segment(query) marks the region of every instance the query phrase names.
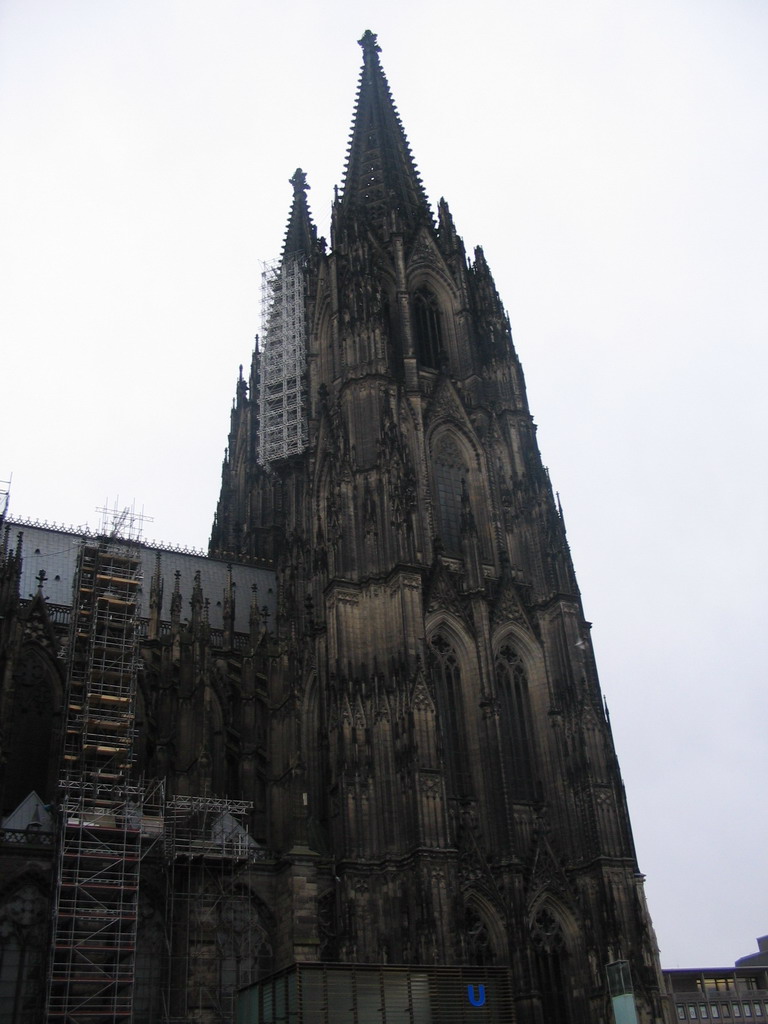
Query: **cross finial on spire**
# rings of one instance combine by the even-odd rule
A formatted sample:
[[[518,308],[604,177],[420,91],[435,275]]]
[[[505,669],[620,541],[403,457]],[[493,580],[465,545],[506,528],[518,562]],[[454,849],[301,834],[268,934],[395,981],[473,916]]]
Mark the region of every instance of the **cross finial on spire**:
[[[370,31],[371,30],[366,30],[361,39],[357,41],[362,48],[365,56],[376,53],[380,53],[381,49],[377,42],[377,34]]]
[[[301,168],[297,168],[289,182],[294,187],[294,195],[297,195],[302,192],[306,192],[310,187],[307,181],[307,175]]]
[[[289,181],[293,188],[293,199],[282,253],[283,257],[291,256],[301,253],[309,255],[316,243],[316,229],[312,223],[307,201],[307,191],[310,187],[307,181],[307,174],[298,167]]]

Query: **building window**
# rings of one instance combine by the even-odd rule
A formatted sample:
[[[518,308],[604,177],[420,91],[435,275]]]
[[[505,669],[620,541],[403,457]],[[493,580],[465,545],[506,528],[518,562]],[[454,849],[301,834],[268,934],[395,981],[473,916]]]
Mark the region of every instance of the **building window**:
[[[22,650],[13,678],[14,694],[14,726],[5,751],[5,776],[2,811],[9,814],[34,790],[45,801],[50,800],[55,790],[58,749],[58,729],[60,701],[55,670],[44,653],[34,647],[27,647]]]
[[[713,975],[706,978],[705,981],[706,987],[711,990],[713,989],[717,991],[729,991],[733,988],[732,979],[727,976],[717,976]]]
[[[741,1005],[735,1001],[732,1005],[732,1012],[734,1017],[741,1017]]]
[[[720,1015],[719,1010],[717,1004],[712,1004],[710,1008],[711,1012],[711,1017],[714,1019],[718,1019]]]
[[[695,1004],[688,1004],[688,1015],[690,1019],[697,1019],[697,1010]]]
[[[543,1019],[561,1024],[569,1024],[572,1019],[570,1007],[567,961],[567,952],[564,935],[560,923],[545,906],[537,914],[532,923],[531,930],[531,939],[534,950],[542,1003]]]
[[[748,1001],[743,1004],[743,1011],[745,1017],[752,1017],[752,1010],[751,1005]]]
[[[520,656],[514,648],[507,643],[500,651],[496,660],[496,678],[500,709],[500,717],[508,788],[513,799],[528,800],[534,796],[530,715],[527,677]]]
[[[699,1014],[701,1019],[708,1019],[708,1009],[706,1004],[702,1003],[699,1006]]]
[[[465,911],[463,935],[468,963],[473,965],[492,966],[496,960],[495,954],[486,925],[473,907],[466,907]]]
[[[430,652],[437,692],[444,760],[447,770],[447,785],[451,796],[467,796],[470,786],[469,761],[465,728],[465,716],[462,698],[461,673],[456,651],[443,634],[438,632],[430,639]]]
[[[686,1012],[684,1004],[678,1004],[676,1005],[678,1019],[682,1021],[686,1019]]]
[[[433,293],[424,287],[417,291],[413,298],[414,326],[417,358],[421,366],[432,369],[438,369],[443,348],[439,306]]]
[[[40,983],[45,974],[45,953],[47,941],[47,921],[48,903],[46,895],[33,882],[24,882],[5,896],[0,906],[0,1020],[15,1024],[30,1024],[43,1019],[43,988]]]
[[[763,1016],[762,1004],[760,1002],[754,1001],[754,1008],[755,1016]]]
[[[457,443],[449,436],[443,436],[433,450],[434,480],[435,484],[434,503],[439,536],[446,551],[452,554],[461,554],[462,485],[466,480],[468,472]]]

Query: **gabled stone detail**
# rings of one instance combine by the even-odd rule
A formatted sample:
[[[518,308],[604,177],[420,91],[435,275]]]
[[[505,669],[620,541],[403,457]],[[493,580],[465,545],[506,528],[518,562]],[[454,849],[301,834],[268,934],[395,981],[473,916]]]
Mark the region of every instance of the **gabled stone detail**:
[[[519,625],[535,636],[535,633],[531,621],[526,611],[516,586],[511,578],[503,579],[494,601],[491,620],[493,629],[510,622]]]
[[[441,279],[449,289],[455,290],[455,282],[448,266],[435,240],[434,234],[422,227],[418,232],[413,245],[408,255],[406,267],[408,278],[412,279],[421,269],[426,268]]]
[[[456,574],[449,572],[438,556],[424,591],[424,607],[427,614],[443,611],[450,611],[464,622],[470,630],[471,625],[467,616],[465,601],[458,588]]]
[[[362,699],[358,692],[354,701],[352,713],[352,723],[356,728],[365,729],[367,725],[367,721]]]
[[[465,899],[470,892],[481,893],[486,901],[494,907],[502,920],[507,916],[507,900],[497,873],[489,863],[483,852],[483,838],[480,830],[476,807],[470,805],[464,807],[457,815],[456,822],[457,844],[459,852],[459,873],[462,891]]]
[[[470,419],[458,394],[452,382],[445,377],[441,377],[431,397],[424,416],[425,432],[429,433],[441,422],[455,422],[470,438],[475,439],[475,432]]]
[[[65,654],[65,648],[58,640],[50,619],[45,599],[39,589],[27,607],[22,611],[20,618],[23,623],[23,642],[35,644],[46,649],[55,656],[64,658]]]
[[[555,853],[547,833],[549,827],[543,815],[539,817],[530,855],[530,867],[527,873],[526,886],[526,899],[529,910],[546,894],[556,895],[564,904],[571,906],[575,903],[575,894],[565,872],[561,861]]]
[[[419,669],[411,689],[410,700],[410,706],[413,710],[432,713],[436,712],[432,695],[423,672]]]

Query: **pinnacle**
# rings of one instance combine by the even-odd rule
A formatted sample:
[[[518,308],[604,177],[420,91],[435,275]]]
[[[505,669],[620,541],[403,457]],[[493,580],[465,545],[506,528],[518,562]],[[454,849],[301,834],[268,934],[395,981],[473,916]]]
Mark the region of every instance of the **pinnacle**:
[[[310,187],[307,181],[307,175],[301,168],[297,168],[293,176],[289,179],[289,183],[294,187],[294,196],[297,196],[301,192],[306,192]]]
[[[301,253],[308,254],[311,250],[316,240],[317,232],[310,215],[306,193],[310,187],[305,172],[298,167],[288,182],[293,186],[293,200],[284,242],[282,256],[284,257]]]
[[[365,56],[373,55],[373,54],[381,52],[381,48],[377,45],[377,34],[368,29],[364,33],[362,37],[358,42],[363,50]]]

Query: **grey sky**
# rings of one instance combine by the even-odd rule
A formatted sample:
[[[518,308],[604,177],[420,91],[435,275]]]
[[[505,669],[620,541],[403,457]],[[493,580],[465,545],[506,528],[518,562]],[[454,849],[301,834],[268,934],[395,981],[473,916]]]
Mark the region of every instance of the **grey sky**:
[[[468,247],[482,243],[510,316],[544,456],[561,499],[628,791],[638,853],[665,966],[718,966],[752,950],[755,936],[768,932],[768,888],[765,881],[767,495],[765,458],[768,243],[768,5],[760,0],[476,0],[471,4],[435,0],[265,3],[191,0],[4,0],[0,5],[0,327],[3,346],[0,403],[0,479],[13,473],[11,513],[69,523],[98,522],[94,507],[119,497],[155,517],[147,537],[205,547],[212,518],[238,365],[248,363],[258,322],[260,261],[279,254],[291,196],[287,179],[300,164],[310,177],[309,199],[320,232],[327,235],[333,184],[340,183],[361,57],[356,41],[367,27],[379,33],[383,63],[429,197],[445,196]]]

